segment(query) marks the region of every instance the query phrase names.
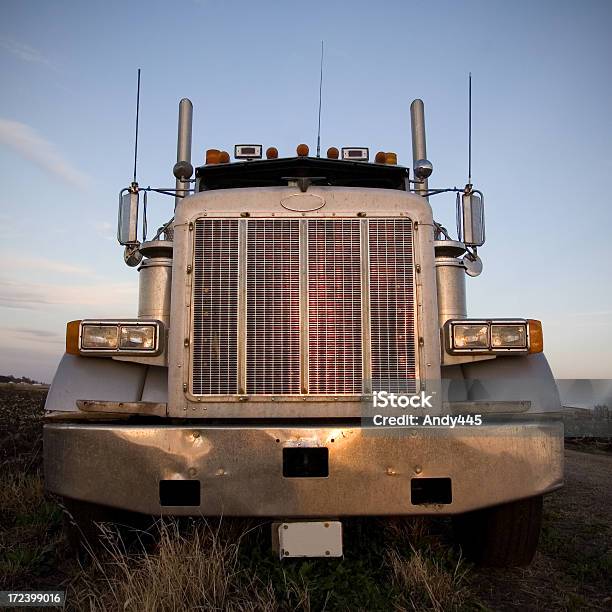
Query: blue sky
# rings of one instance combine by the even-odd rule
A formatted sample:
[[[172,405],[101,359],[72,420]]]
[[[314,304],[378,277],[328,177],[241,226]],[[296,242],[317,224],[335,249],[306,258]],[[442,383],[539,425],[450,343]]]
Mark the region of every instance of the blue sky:
[[[411,165],[409,103],[418,96],[425,100],[429,156],[435,166],[431,186],[461,186],[467,179],[467,73],[474,74],[473,180],[487,198],[487,244],[483,247],[484,273],[468,283],[470,316],[522,316],[542,319],[548,357],[558,378],[612,378],[612,253],[607,233],[612,224],[612,201],[605,186],[612,171],[612,36],[612,3],[604,1],[343,2],[97,2],[0,1],[0,6],[0,168],[2,183],[0,217],[0,372],[49,380],[61,355],[65,321],[88,317],[136,316],[137,272],[123,265],[121,249],[114,240],[117,194],[131,179],[136,68],[143,68],[139,177],[141,185],[170,186],[176,149],[176,115],[179,98],[187,95],[194,103],[193,159],[199,164],[207,147],[230,149],[236,142],[257,142],[278,147],[281,155],[291,155],[300,141],[315,147],[320,39],[325,39],[326,57],[321,147],[350,145],[397,152],[400,163]],[[438,196],[431,201],[438,220],[454,227],[454,197]],[[171,216],[171,200],[161,196],[151,201],[155,227]]]

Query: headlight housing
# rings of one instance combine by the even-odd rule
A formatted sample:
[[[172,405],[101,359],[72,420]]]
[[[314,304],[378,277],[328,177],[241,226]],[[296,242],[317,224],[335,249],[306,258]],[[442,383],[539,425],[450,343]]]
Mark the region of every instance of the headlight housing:
[[[450,320],[446,322],[444,327],[445,349],[450,354],[493,354],[516,353],[531,353],[542,352],[543,348],[541,321],[530,319],[495,319],[467,320]]]
[[[163,325],[160,321],[126,320],[81,320],[67,323],[66,348],[67,352],[73,354],[105,356],[120,355],[159,355],[163,348]]]

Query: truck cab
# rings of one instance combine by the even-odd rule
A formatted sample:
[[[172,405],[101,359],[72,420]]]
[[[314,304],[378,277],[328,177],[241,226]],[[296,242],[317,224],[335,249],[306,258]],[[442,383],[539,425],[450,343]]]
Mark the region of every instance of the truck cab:
[[[543,495],[563,485],[563,428],[553,414],[561,403],[544,354],[541,325],[535,318],[467,318],[464,280],[480,266],[477,249],[484,241],[483,200],[470,184],[458,191],[459,236],[455,240],[434,220],[427,181],[432,166],[426,160],[422,101],[412,106],[414,170],[396,164],[395,155],[380,152],[371,163],[367,148],[329,149],[326,157],[310,156],[307,145],[299,145],[295,155],[279,159],[277,150],[259,145],[237,145],[232,162],[225,152],[209,150],[206,165],[191,168],[191,102],[182,100],[180,110],[174,217],[152,240],[137,242],[140,188],[135,182],[121,194],[119,239],[126,248],[126,263],[139,266],[139,313],[133,319],[72,321],[67,325],[67,348],[47,397],[44,436],[46,489],[66,500],[149,515],[253,516],[270,518],[281,556],[342,555],[341,521],[348,516],[452,515],[463,550],[476,561],[501,566],[529,563],[536,549]]]

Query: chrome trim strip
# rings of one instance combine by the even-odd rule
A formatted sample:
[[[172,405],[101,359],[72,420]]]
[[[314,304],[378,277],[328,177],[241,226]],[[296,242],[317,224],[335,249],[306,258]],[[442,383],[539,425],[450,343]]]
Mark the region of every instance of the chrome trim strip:
[[[300,220],[299,225],[299,230],[300,276],[300,351],[301,369],[300,373],[301,381],[301,393],[305,395],[309,393],[309,308],[308,279],[308,220]]]
[[[238,243],[238,305],[237,328],[237,392],[240,396],[246,394],[247,383],[246,379],[247,373],[246,353],[247,353],[246,315],[247,303],[247,220],[239,220]]]

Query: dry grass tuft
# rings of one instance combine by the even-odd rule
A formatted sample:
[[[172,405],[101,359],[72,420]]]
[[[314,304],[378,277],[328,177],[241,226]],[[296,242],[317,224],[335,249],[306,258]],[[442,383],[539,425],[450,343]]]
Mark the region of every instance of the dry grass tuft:
[[[394,547],[387,552],[387,562],[392,572],[394,586],[402,594],[396,606],[397,610],[431,610],[438,612],[460,609],[467,601],[469,597],[469,591],[465,581],[467,571],[464,567],[461,558],[450,569],[441,561],[435,557],[411,546],[411,555],[402,555]]]
[[[239,533],[232,527],[221,524],[215,527],[203,521],[190,525],[188,529],[181,529],[177,520],[167,520],[158,522],[158,542],[155,552],[129,553],[122,539],[112,526],[100,525],[105,531],[105,550],[100,556],[92,552],[93,562],[87,569],[83,569],[69,589],[68,600],[77,609],[102,610],[106,609],[175,611],[180,610],[220,610],[237,611],[277,609],[273,587],[242,568],[239,562],[239,546],[246,531]]]
[[[58,508],[44,497],[42,476],[38,473],[28,474],[17,472],[5,472],[0,477],[0,588],[13,587],[26,580],[31,584],[34,578],[56,563],[56,551],[61,541],[61,514]]]

